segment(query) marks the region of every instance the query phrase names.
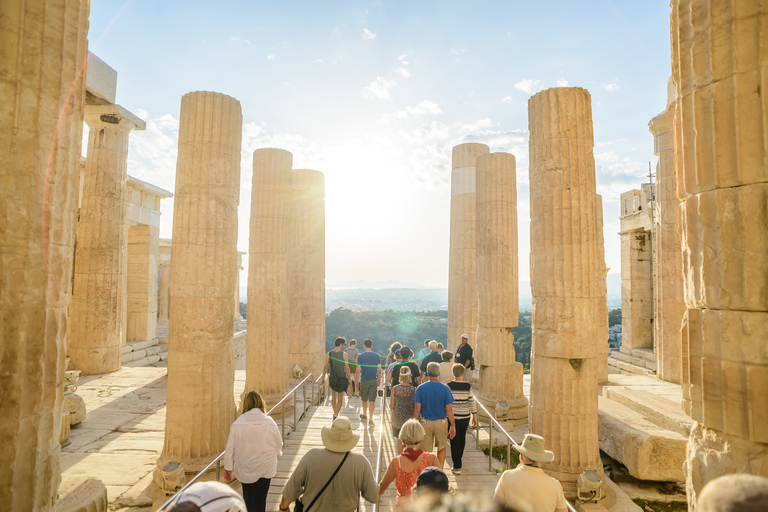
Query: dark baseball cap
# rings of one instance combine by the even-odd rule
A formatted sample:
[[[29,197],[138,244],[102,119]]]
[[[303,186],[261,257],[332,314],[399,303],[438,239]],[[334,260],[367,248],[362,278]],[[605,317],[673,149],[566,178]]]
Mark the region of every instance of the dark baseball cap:
[[[416,485],[416,489],[421,492],[425,491],[448,492],[449,490],[449,481],[447,476],[444,471],[434,466],[429,466],[422,471],[417,478]]]

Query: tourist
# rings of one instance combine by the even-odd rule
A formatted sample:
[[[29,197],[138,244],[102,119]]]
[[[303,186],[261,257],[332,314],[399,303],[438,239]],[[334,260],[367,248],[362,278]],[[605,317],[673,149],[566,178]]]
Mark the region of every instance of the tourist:
[[[434,362],[439,364],[442,361],[441,356],[438,351],[438,344],[434,339],[429,342],[430,353],[421,359],[420,370],[422,374],[426,373],[427,366],[430,362]]]
[[[360,369],[360,393],[362,404],[362,412],[360,416],[361,421],[370,419],[370,424],[373,425],[373,417],[378,386],[381,376],[381,355],[372,351],[372,339],[367,339],[363,341],[364,352],[358,356],[357,362]]]
[[[429,512],[433,511],[446,512],[532,512],[532,507],[518,500],[514,505],[507,504],[503,505],[482,493],[469,491],[449,493],[447,476],[437,468],[427,468],[419,475],[430,483],[422,487],[418,481],[412,498],[403,508],[403,512]]]
[[[224,458],[224,477],[227,482],[231,480],[234,466],[234,475],[242,485],[244,499],[248,512],[264,512],[271,479],[275,476],[277,469],[277,457],[282,454],[282,441],[281,434],[274,420],[266,414],[265,402],[259,392],[251,391],[245,394],[242,404],[242,413],[231,426]]]
[[[394,342],[390,347],[389,353],[386,359],[386,365],[388,366],[395,362],[396,353],[401,349],[402,345],[398,342]]]
[[[359,396],[360,369],[357,363],[357,359],[360,353],[356,346],[357,344],[356,339],[351,339],[349,343],[349,347],[344,350],[347,356],[350,378],[348,394],[350,396]]]
[[[338,418],[344,399],[344,395],[347,390],[350,375],[347,360],[347,354],[342,351],[347,340],[343,337],[337,337],[335,341],[335,349],[327,353],[327,357],[323,371],[320,384],[324,385],[326,373],[329,373],[329,386],[331,390],[331,398],[333,413],[333,419]]]
[[[389,407],[393,412],[391,418],[393,436],[398,438],[397,453],[401,452],[403,448],[402,443],[399,438],[399,433],[402,426],[407,420],[413,418],[414,408],[414,402],[413,400],[416,389],[411,383],[412,375],[409,367],[403,367],[399,375],[400,383],[392,388]]]
[[[397,492],[396,506],[401,507],[410,496],[419,476],[424,469],[438,464],[438,459],[433,455],[418,448],[425,434],[423,427],[418,421],[411,419],[402,424],[399,439],[405,447],[400,454],[392,459],[385,475],[379,485],[379,497],[383,494],[392,482],[395,481]]]
[[[440,374],[439,381],[446,384],[454,379],[453,368],[453,354],[449,351],[442,351],[441,356],[442,361],[440,364]]]
[[[455,362],[464,365],[468,369],[474,369],[473,349],[468,343],[468,334],[461,334],[461,342],[455,353]]]
[[[439,363],[432,362],[427,365],[427,376],[429,380],[417,387],[414,397],[414,419],[424,419],[425,436],[420,447],[428,452],[432,451],[433,446],[437,446],[438,467],[443,468],[446,456],[446,449],[448,438],[453,438],[455,434],[455,428],[452,404],[454,400],[450,390],[447,385],[439,382]]]
[[[546,474],[541,467],[542,463],[551,462],[555,457],[553,452],[544,449],[544,438],[534,434],[526,434],[522,446],[514,445],[514,449],[520,453],[520,465],[514,469],[505,471],[501,476],[496,488],[494,498],[503,504],[514,503],[520,499],[530,504],[534,512],[567,512],[567,505],[560,482]]]
[[[396,367],[402,363],[402,357],[400,353],[400,348],[395,352],[393,362],[388,365],[386,371],[385,379],[385,383],[387,390],[387,397],[389,397],[391,392],[392,382],[392,376],[394,371]]]
[[[246,512],[246,505],[242,497],[228,485],[215,481],[207,481],[195,483],[176,496],[174,505],[170,508],[168,512]]]
[[[443,353],[444,347],[443,343],[438,343],[438,353],[441,354]]]
[[[747,474],[729,474],[713,479],[706,484],[699,495],[697,502],[697,512],[763,512],[768,509],[768,479],[762,476]]]
[[[416,356],[419,362],[431,352],[431,350],[429,346],[430,339],[426,339],[424,342],[424,348],[420,350],[418,356]]]
[[[402,368],[407,366],[410,370],[412,375],[412,381],[414,385],[418,385],[421,381],[420,377],[421,375],[418,365],[410,359],[413,357],[413,352],[409,347],[405,346],[400,349],[399,353],[403,362],[394,366],[392,374],[392,386],[399,384],[399,374]]]
[[[321,436],[324,448],[312,448],[300,459],[283,490],[279,507],[281,512],[287,512],[291,503],[301,498],[305,510],[317,512],[329,511],[340,512],[352,512],[358,508],[360,494],[369,503],[376,503],[378,498],[378,490],[371,466],[366,456],[352,451],[361,436],[353,431],[349,419],[345,417],[340,417],[322,428]]]
[[[440,495],[449,493],[449,479],[443,470],[435,466],[431,466],[424,469],[417,478],[415,491],[417,495],[422,496],[433,494]]]
[[[471,421],[471,426],[477,426],[477,407],[473,396],[472,387],[469,383],[462,380],[465,373],[466,369],[462,364],[454,363],[452,370],[455,379],[447,384],[455,401],[452,406],[456,429],[456,435],[450,440],[452,460],[453,463],[452,472],[457,475],[461,474],[462,461],[466,440],[466,434]]]

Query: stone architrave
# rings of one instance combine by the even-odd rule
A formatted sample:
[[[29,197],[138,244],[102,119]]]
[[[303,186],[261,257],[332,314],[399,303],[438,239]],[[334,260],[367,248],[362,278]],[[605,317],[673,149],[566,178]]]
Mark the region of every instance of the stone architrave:
[[[172,461],[180,462],[186,471],[198,471],[225,449],[230,425],[235,420],[233,348],[233,300],[236,273],[237,211],[239,198],[242,116],[240,103],[232,97],[217,92],[199,91],[183,95],[181,103],[173,223],[170,276],[169,331],[167,402],[164,448],[157,469]]]
[[[447,341],[449,350],[455,351],[460,342],[460,335],[467,334],[470,346],[475,347],[475,341],[477,325],[477,272],[475,235],[476,223],[475,165],[478,156],[489,153],[489,146],[473,142],[454,146],[452,154],[451,198],[448,303],[448,328]]]
[[[280,400],[289,388],[289,349],[290,331],[288,289],[288,252],[292,182],[292,154],[286,150],[268,148],[256,150],[253,156],[253,178],[250,223],[246,350],[246,376],[245,391],[257,390],[270,405]]]
[[[60,479],[60,434],[62,430],[62,409],[65,348],[75,240],[79,166],[82,140],[89,3],[85,1],[43,0],[36,2],[4,0],[0,3],[0,99],[3,121],[0,125],[0,205],[3,213],[0,270],[0,382],[2,386],[0,432],[0,501],[4,510],[40,512],[54,510]]]
[[[517,240],[517,198],[515,157],[508,153],[491,153],[478,156],[476,160],[476,226],[478,313],[478,324],[476,330],[476,362],[480,370],[480,388],[477,398],[493,411],[499,403],[503,407],[502,417],[517,422],[526,422],[528,415],[528,401],[523,392],[523,365],[515,360],[514,334],[511,328],[518,325],[519,300]]]
[[[598,363],[598,382],[601,384],[608,382],[608,375],[607,360],[609,352],[608,337],[608,330],[609,326],[607,300],[607,276],[608,270],[605,263],[605,256],[603,209],[602,196],[597,193],[596,198],[597,232],[598,234],[598,249],[596,262],[601,279],[599,283],[599,292],[598,297],[595,302],[596,312],[596,317],[598,324],[597,330],[598,352],[599,356]]]
[[[70,358],[70,369],[82,371],[84,375],[98,374],[119,370],[121,366],[121,349],[122,298],[126,293],[122,271],[127,256],[124,249],[124,227],[126,212],[126,183],[129,134],[135,129],[144,130],[146,123],[118,105],[86,105],[85,120],[89,127],[88,149],[77,230],[73,286],[68,329],[68,354]]]
[[[324,363],[325,345],[325,218],[324,175],[319,171],[304,169],[293,169],[292,182],[293,187],[290,223],[290,241],[288,260],[288,282],[290,315],[289,366],[297,364],[302,368],[305,376],[311,373],[315,379],[321,374]]]
[[[682,223],[679,218],[680,201],[675,191],[677,179],[674,160],[673,131],[675,113],[674,98],[665,111],[650,121],[649,128],[654,137],[654,152],[659,158],[656,175],[657,179],[656,194],[656,212],[654,216],[655,228],[654,290],[655,298],[654,340],[656,360],[656,372],[659,379],[680,384],[681,362],[680,354],[681,346],[681,328],[685,307],[682,268]]]
[[[575,485],[579,474],[588,469],[603,473],[598,444],[598,379],[600,356],[598,329],[603,328],[603,322],[595,317],[604,277],[599,250],[598,204],[596,191],[590,94],[583,88],[553,88],[538,93],[529,100],[531,225],[531,277],[533,301],[532,329],[533,333],[530,423],[530,431],[544,437],[548,448],[555,453],[554,461],[544,466],[548,473],[560,481],[567,495],[575,496]]]
[[[677,171],[682,183],[682,205],[685,311],[681,340],[687,351],[684,375],[689,385],[685,398],[687,411],[696,422],[689,437],[686,466],[686,485],[689,506],[694,508],[700,491],[708,481],[727,473],[749,473],[768,477],[768,351],[768,181],[768,49],[768,10],[761,0],[675,0],[672,13],[673,79],[677,88],[681,127],[682,165]]]

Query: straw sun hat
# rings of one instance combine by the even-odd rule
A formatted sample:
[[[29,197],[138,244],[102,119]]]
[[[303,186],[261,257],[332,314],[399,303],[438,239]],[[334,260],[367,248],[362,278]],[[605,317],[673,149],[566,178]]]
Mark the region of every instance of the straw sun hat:
[[[340,416],[331,423],[323,427],[321,431],[321,436],[323,444],[329,451],[342,453],[347,452],[354,448],[359,440],[360,436],[352,430],[350,420],[346,417]]]
[[[534,434],[526,434],[526,435],[521,446],[514,446],[514,449],[529,459],[538,462],[551,462],[554,458],[554,452],[544,449],[544,438]]]

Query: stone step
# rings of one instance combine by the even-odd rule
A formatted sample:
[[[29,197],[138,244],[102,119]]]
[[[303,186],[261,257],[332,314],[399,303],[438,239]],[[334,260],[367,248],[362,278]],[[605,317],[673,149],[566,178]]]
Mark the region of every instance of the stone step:
[[[123,346],[122,351],[123,354],[143,349],[156,345],[158,341],[154,340],[142,341],[129,341]]]
[[[609,364],[611,364],[611,358],[615,361],[621,362],[636,368],[639,371],[635,371],[628,369],[627,371],[642,375],[647,375],[649,370],[655,375],[656,365],[655,361],[651,361],[626,354],[619,351],[612,351],[609,355]],[[614,366],[624,369],[623,367],[614,364]]]
[[[603,396],[635,411],[657,426],[670,431],[678,433],[687,438],[693,425],[693,420],[683,413],[680,404],[641,389],[635,389],[628,387],[612,387],[608,386],[603,389]]]
[[[137,360],[125,362],[121,363],[123,367],[142,367],[147,366],[160,361],[162,357],[158,354],[147,356]]]
[[[685,480],[683,465],[686,456],[687,438],[678,433],[660,427],[651,422],[639,413],[621,404],[606,397],[598,397],[598,432],[600,449],[611,457],[625,465],[632,476],[641,480],[681,482]]]
[[[651,349],[645,348],[640,349],[636,349],[632,350],[632,356],[637,358],[641,358],[654,363],[654,367],[656,362],[656,357],[654,351]]]

